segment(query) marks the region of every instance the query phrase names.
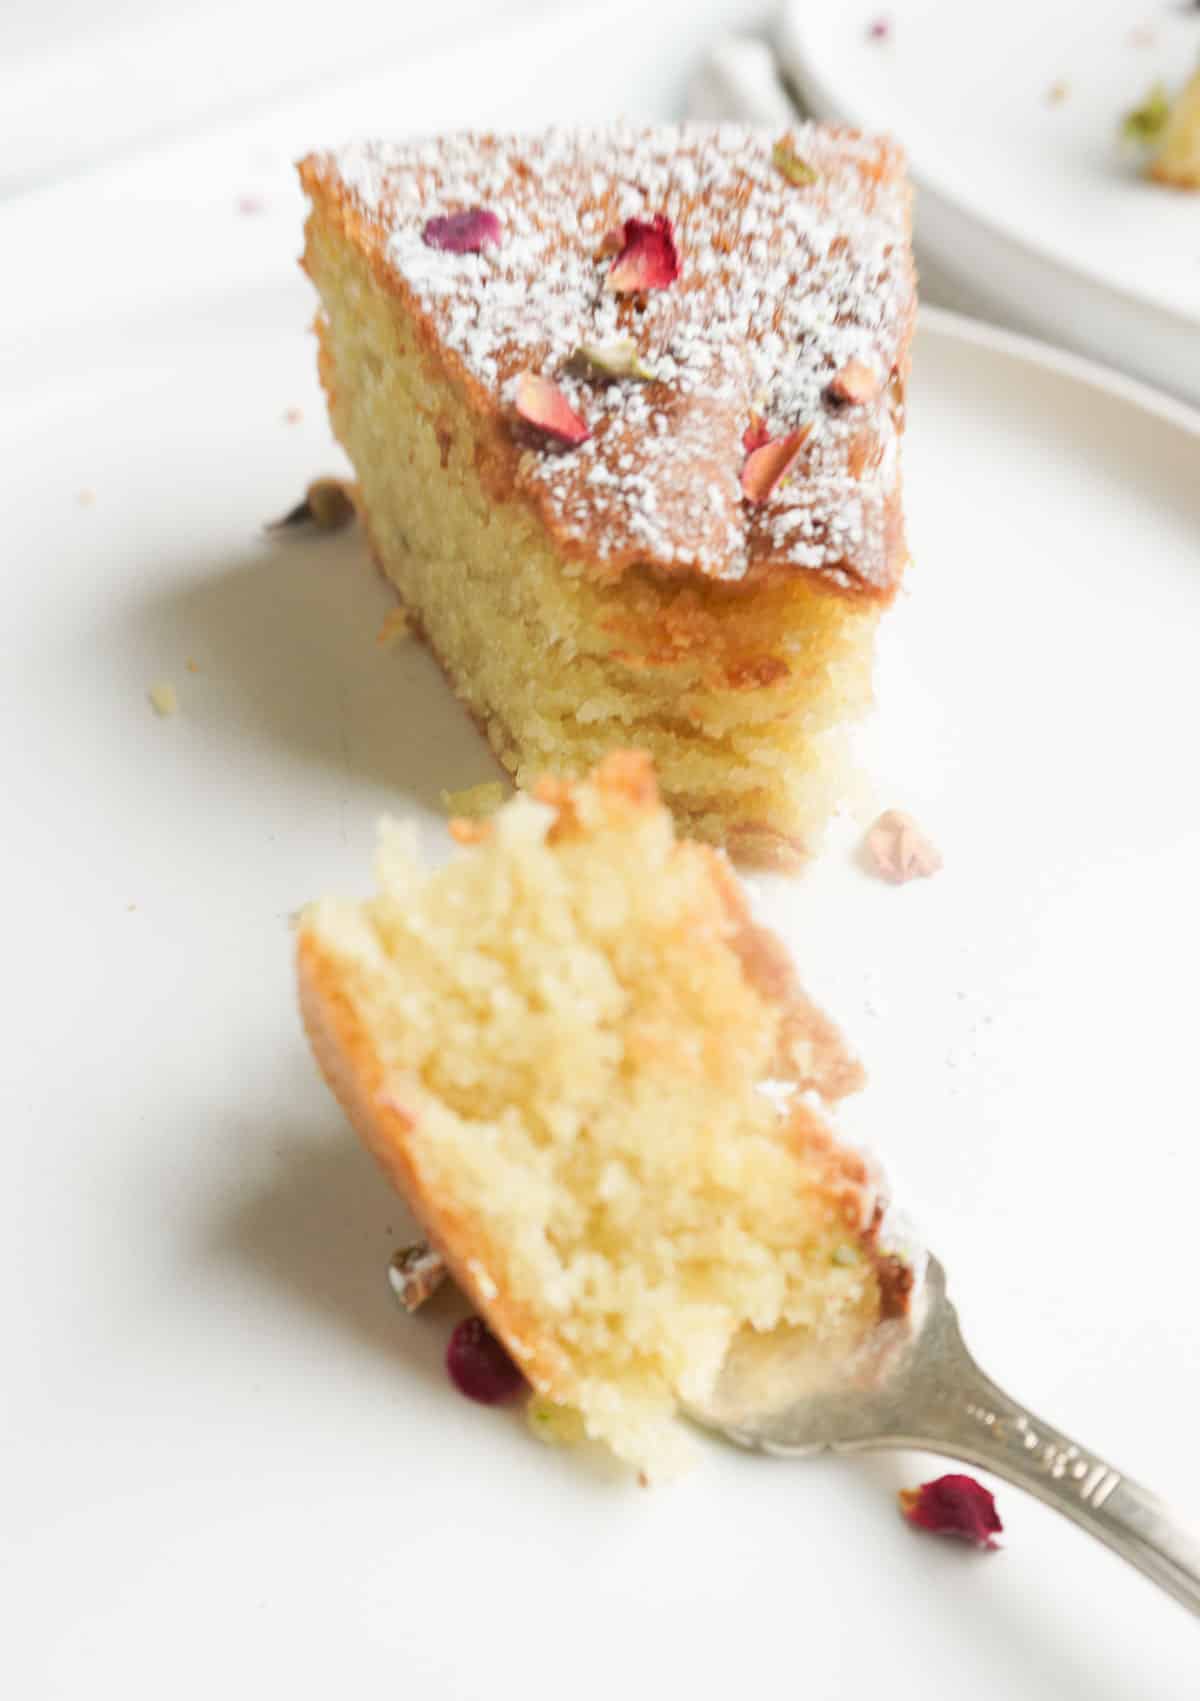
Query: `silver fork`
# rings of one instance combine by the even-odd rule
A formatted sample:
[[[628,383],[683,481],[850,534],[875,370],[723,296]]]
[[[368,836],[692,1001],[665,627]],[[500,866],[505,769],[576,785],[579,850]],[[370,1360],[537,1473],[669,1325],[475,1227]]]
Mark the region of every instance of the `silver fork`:
[[[919,1305],[911,1322],[882,1324],[856,1356],[818,1361],[799,1340],[790,1344],[768,1337],[748,1340],[730,1355],[711,1401],[689,1415],[742,1445],[782,1455],[806,1455],[828,1449],[841,1453],[898,1448],[927,1451],[984,1468],[1028,1491],[1093,1534],[1200,1616],[1200,1542],[1157,1497],[1017,1404],[982,1372],[965,1346],[940,1262],[930,1256]]]

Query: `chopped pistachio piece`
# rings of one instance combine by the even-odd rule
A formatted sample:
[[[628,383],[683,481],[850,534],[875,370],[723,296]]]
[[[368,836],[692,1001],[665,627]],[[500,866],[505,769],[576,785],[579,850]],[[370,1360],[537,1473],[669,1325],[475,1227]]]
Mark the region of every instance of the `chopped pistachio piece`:
[[[795,185],[807,185],[817,181],[817,173],[813,167],[796,152],[790,141],[785,137],[775,142],[772,153],[772,161],[774,165],[789,182]]]
[[[1156,82],[1143,102],[1126,114],[1122,124],[1122,133],[1126,140],[1145,145],[1156,140],[1165,127],[1170,111],[1170,100],[1163,82]]]
[[[642,382],[651,381],[657,376],[653,369],[644,363],[635,342],[628,337],[605,344],[583,343],[574,351],[573,360],[591,374],[613,378],[629,378]]]
[[[154,682],[149,688],[147,695],[154,712],[162,719],[174,715],[177,709],[177,697],[174,685],[169,681]]]

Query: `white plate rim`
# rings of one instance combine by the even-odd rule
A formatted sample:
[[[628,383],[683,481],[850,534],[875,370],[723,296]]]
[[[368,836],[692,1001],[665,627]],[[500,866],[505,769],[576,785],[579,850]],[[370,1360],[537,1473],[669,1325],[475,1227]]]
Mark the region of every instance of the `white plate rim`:
[[[1154,416],[1200,439],[1200,409],[1157,389],[1154,385],[1090,358],[1028,334],[1003,328],[981,319],[946,308],[922,303],[918,322],[940,335],[1067,377]]]
[[[1029,260],[1052,267],[1066,280],[1098,289],[1140,311],[1156,316],[1167,329],[1193,331],[1200,329],[1200,306],[1192,315],[1110,278],[1103,270],[1084,265],[1063,251],[1032,240],[1013,222],[968,205],[917,169],[913,174],[923,194],[936,198],[957,217],[1019,250]],[[838,118],[866,131],[878,127],[845,91],[834,92],[815,71],[805,47],[804,24],[811,9],[811,0],[788,0],[776,24],[776,38],[787,73],[808,107],[818,116]]]

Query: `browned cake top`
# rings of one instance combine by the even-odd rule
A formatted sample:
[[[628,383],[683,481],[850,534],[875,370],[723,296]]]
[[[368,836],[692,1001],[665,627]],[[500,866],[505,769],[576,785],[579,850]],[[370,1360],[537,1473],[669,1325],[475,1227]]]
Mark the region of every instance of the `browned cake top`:
[[[729,581],[796,571],[819,574],[833,589],[876,598],[889,596],[904,564],[897,453],[916,293],[909,243],[909,192],[899,152],[891,143],[821,126],[798,125],[784,136],[737,125],[551,131],[535,138],[461,134],[437,140],[355,146],[304,162],[309,189],[335,196],[399,295],[421,319],[475,406],[502,422],[513,443],[514,475],[565,552],[613,574],[634,563]],[[473,209],[489,215],[466,233],[478,252],[451,252],[434,220]],[[627,363],[632,343],[645,379],[587,367],[581,348]],[[544,430],[544,411],[568,407],[572,444]],[[649,287],[630,289],[631,258],[649,262]],[[770,474],[793,451],[788,477],[774,484]],[[747,468],[755,444],[779,445]],[[527,374],[543,381],[531,410]]]

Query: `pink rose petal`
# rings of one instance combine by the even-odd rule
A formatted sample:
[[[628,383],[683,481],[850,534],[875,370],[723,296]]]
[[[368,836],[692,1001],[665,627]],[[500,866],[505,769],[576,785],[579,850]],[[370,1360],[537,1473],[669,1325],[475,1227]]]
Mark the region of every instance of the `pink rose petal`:
[[[923,1484],[919,1488],[900,1491],[899,1499],[903,1516],[915,1527],[931,1533],[956,1537],[986,1549],[996,1549],[995,1536],[1004,1530],[992,1494],[973,1477],[963,1474],[948,1474]]]
[[[743,494],[753,504],[763,504],[790,474],[812,429],[811,424],[806,425],[778,438],[768,439],[750,451],[743,466],[740,481]]]
[[[661,213],[650,223],[635,219],[626,219],[623,230],[624,246],[611,266],[606,279],[606,288],[618,293],[631,293],[666,288],[679,277],[680,265],[671,222]]]
[[[587,440],[592,435],[585,422],[571,407],[562,391],[550,379],[525,371],[518,377],[515,398],[515,410],[520,417],[552,438],[567,445],[575,446]]]
[[[742,437],[743,447],[748,454],[765,446],[770,440],[769,430],[761,413],[755,412],[751,414],[750,422]]]
[[[500,222],[495,212],[482,208],[477,207],[447,215],[432,217],[426,223],[422,232],[425,245],[444,251],[456,253],[480,253],[486,244],[500,244],[502,232]]]

